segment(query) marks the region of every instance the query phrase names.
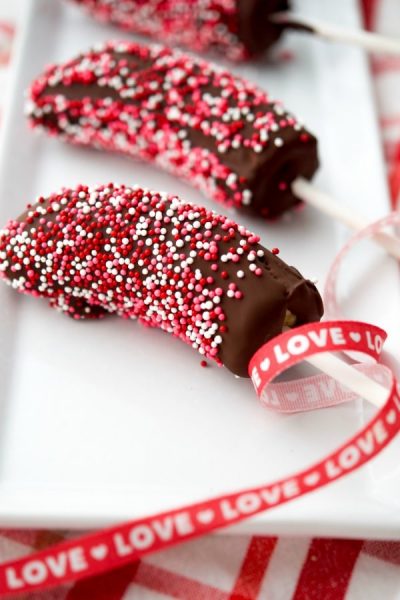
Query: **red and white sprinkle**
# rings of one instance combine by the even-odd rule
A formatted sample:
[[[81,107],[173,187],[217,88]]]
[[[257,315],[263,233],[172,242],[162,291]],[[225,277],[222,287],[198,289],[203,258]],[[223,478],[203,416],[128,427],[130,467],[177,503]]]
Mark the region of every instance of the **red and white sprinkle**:
[[[146,326],[158,327],[189,343],[202,355],[220,364],[219,349],[229,328],[225,310],[228,303],[241,301],[245,294],[241,282],[242,277],[262,277],[265,272],[254,264],[255,257],[260,253],[259,238],[227,217],[221,216],[203,207],[188,204],[173,196],[135,187],[109,184],[95,187],[78,186],[74,189],[65,189],[47,198],[39,198],[34,206],[29,205],[21,220],[12,220],[0,233],[0,275],[14,288],[21,292],[49,299],[51,305],[76,319],[100,317],[112,312],[124,318],[137,319]],[[240,256],[239,262],[231,265],[232,271],[221,271],[222,256]]]
[[[74,0],[83,6],[99,20],[106,23],[112,22],[127,30],[133,31],[160,40],[172,46],[182,45],[200,53],[213,49],[221,51],[230,59],[236,61],[248,58],[248,51],[239,38],[239,18],[237,0],[202,0],[198,1],[182,0]]]

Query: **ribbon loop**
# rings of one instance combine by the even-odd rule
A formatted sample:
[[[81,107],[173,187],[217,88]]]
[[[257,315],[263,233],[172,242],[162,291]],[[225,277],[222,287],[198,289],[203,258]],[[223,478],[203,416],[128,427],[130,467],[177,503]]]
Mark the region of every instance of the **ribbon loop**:
[[[249,372],[257,394],[262,403],[269,408],[281,412],[295,412],[327,407],[353,399],[357,396],[324,374],[288,382],[272,383],[274,379],[284,371],[298,363],[316,354],[343,351],[355,351],[369,356],[376,361],[380,358],[384,342],[387,336],[386,332],[377,326],[354,321],[326,321],[318,323],[307,324],[285,332],[259,349],[249,363]],[[388,369],[381,365],[357,365],[357,369],[365,373],[377,382],[382,383],[388,387],[390,378]]]

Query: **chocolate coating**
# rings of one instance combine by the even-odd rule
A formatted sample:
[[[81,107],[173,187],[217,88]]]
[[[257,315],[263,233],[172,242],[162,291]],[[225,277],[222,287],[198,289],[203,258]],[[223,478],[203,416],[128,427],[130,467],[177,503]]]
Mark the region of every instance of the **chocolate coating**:
[[[299,202],[291,190],[291,183],[297,177],[311,178],[318,167],[317,139],[277,102],[273,101],[266,93],[250,83],[206,61],[159,46],[148,47],[126,42],[109,42],[103,47],[86,53],[64,64],[51,67],[32,84],[27,111],[32,125],[41,128],[69,142],[125,153],[151,162],[189,181],[217,202],[273,218]]]
[[[0,235],[0,274],[15,290],[49,299],[51,305],[76,319],[99,318],[111,313],[125,318],[138,319],[146,326],[158,327],[178,337],[195,348],[204,356],[224,365],[235,374],[246,377],[249,360],[261,344],[281,332],[288,311],[295,315],[297,324],[318,320],[323,312],[322,301],[314,285],[259,244],[259,238],[229,219],[204,208],[185,203],[174,197],[141,189],[109,184],[92,188],[80,186],[41,199],[17,220],[10,221]]]
[[[238,31],[238,36],[245,48],[248,57],[258,56],[270,48],[273,44],[277,42],[284,30],[283,26],[272,22],[268,17],[274,13],[287,11],[290,8],[288,0],[237,0],[237,9],[239,22]]]

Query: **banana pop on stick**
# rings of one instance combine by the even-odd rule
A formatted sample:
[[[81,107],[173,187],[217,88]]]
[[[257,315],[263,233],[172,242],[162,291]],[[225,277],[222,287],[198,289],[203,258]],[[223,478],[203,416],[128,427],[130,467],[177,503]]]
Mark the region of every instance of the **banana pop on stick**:
[[[260,88],[204,60],[161,46],[145,46],[127,42],[109,42],[103,46],[81,55],[63,64],[49,67],[30,87],[27,111],[32,125],[69,142],[122,153],[147,160],[187,180],[217,202],[243,209],[268,217],[275,217],[300,201],[293,192],[291,184],[298,177],[311,178],[318,167],[317,144],[315,137],[278,103],[274,101]]]
[[[110,42],[59,66],[51,66],[31,86],[27,108],[31,125],[71,143],[122,153],[149,161],[187,180],[218,202],[268,218],[273,218],[302,201],[316,206],[319,210],[357,230],[364,226],[364,219],[308,183],[318,166],[316,138],[279,104],[271,100],[265,92],[254,85],[206,61],[160,46],[149,47],[127,42]],[[400,258],[400,244],[392,234],[380,233],[373,238],[396,258]]]
[[[368,52],[400,55],[400,43],[399,39],[383,36],[360,29],[353,30],[324,21],[317,20],[290,10],[292,2],[288,0],[71,0],[80,5],[101,22],[114,24],[128,31],[149,36],[158,41],[172,45],[184,46],[198,52],[215,51],[234,61],[245,60],[259,55],[270,48],[279,38],[284,30],[288,29],[316,35],[326,40],[359,46]]]
[[[248,376],[249,360],[263,343],[281,332],[284,326],[319,320],[323,312],[322,301],[315,286],[259,243],[259,238],[229,219],[199,206],[186,203],[174,197],[142,189],[109,184],[92,188],[81,186],[42,198],[18,219],[10,221],[0,234],[0,274],[17,291],[49,299],[51,305],[76,319],[97,318],[111,313],[122,317],[139,319],[144,325],[161,328],[191,345],[204,356],[225,366],[238,376]]]

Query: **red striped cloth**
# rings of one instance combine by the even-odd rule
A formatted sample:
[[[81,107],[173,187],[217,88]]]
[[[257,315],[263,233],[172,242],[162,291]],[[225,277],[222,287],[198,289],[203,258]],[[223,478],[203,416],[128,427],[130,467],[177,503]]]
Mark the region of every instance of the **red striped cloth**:
[[[301,538],[221,535],[207,537],[161,553],[113,572],[41,594],[30,594],[31,600],[160,600],[168,598],[191,600],[391,600],[400,599],[400,542],[316,539]],[[400,59],[379,57],[372,61],[385,155],[387,159],[389,183],[394,207],[400,196]],[[0,530],[0,561],[6,561],[52,544],[65,537],[61,533],[45,531],[24,531]],[[400,34],[400,0],[362,0],[367,27],[389,34]],[[6,65],[13,31],[12,25],[0,22],[0,91],[6,84]],[[3,8],[10,12],[12,3],[0,0],[0,18],[4,13]]]

